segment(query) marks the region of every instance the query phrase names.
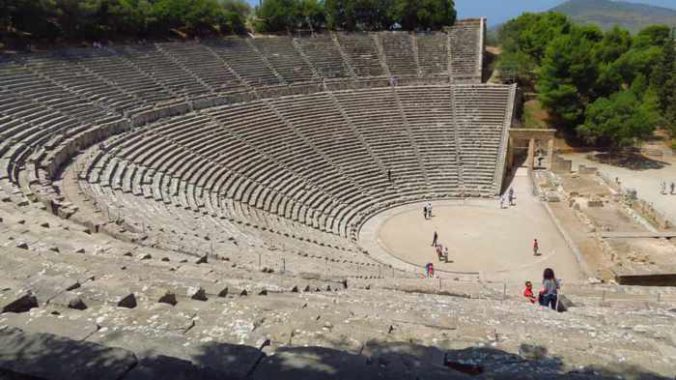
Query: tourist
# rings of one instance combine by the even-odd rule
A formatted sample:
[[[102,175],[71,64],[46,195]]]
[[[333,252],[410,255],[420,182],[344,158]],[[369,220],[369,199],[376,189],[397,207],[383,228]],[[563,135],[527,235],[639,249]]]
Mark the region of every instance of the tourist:
[[[432,205],[429,201],[427,204],[428,218],[431,218],[432,216]]]
[[[500,208],[502,209],[506,208],[504,206],[505,201],[505,197],[503,196],[501,197],[500,198]]]
[[[536,256],[540,255],[539,248],[539,244],[537,239],[534,239],[533,244],[533,252],[535,256]]]
[[[435,247],[438,259],[441,260],[443,256],[443,245],[440,243],[435,246]]]
[[[540,293],[539,301],[540,305],[547,307],[548,306],[552,308],[556,310],[557,302],[559,286],[559,282],[556,278],[554,272],[551,268],[545,268],[543,275],[543,288]]]
[[[443,252],[443,254],[444,262],[448,263],[449,255],[448,248],[449,247],[445,246]]]
[[[424,217],[427,221],[428,218],[428,212],[427,205],[424,205],[423,207],[423,211]]]
[[[428,278],[432,278],[434,275],[434,267],[433,263],[427,263],[425,267],[425,276]]]
[[[534,304],[535,303],[537,299],[534,295],[532,287],[532,283],[530,281],[526,281],[525,284],[525,288],[523,292],[523,296],[527,298],[530,302]]]
[[[676,184],[673,182],[671,182],[670,187],[670,194],[673,195],[675,194],[675,190]]]
[[[514,196],[514,192],[513,188],[509,188],[508,193],[509,206],[514,206],[514,201],[515,197]]]
[[[661,194],[666,195],[666,183],[667,182],[663,181],[661,183]]]
[[[432,246],[436,246],[438,241],[438,233],[435,231],[434,230],[433,239]]]

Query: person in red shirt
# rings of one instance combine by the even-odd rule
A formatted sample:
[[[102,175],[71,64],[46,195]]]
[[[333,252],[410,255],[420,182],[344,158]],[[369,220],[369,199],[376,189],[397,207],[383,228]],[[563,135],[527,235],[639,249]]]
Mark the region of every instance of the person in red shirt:
[[[527,298],[531,303],[535,303],[537,299],[534,295],[532,287],[532,283],[530,281],[526,281],[525,286],[525,288],[523,292],[523,296]]]

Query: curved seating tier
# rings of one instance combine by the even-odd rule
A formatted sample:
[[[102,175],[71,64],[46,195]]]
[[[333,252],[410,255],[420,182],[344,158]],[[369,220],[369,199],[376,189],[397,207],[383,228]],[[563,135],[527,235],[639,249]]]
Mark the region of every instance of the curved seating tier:
[[[333,235],[355,239],[362,223],[372,214],[392,205],[413,200],[465,196],[494,196],[499,189],[501,146],[511,118],[510,101],[515,87],[486,85],[456,85],[452,86],[418,86],[341,91],[328,91],[306,96],[293,96],[212,107],[148,124],[106,142],[103,149],[92,156],[81,178],[84,189],[101,204],[132,210],[142,209],[143,198],[153,199],[162,207],[168,206],[167,223],[184,218],[189,226],[200,215],[242,224],[249,223],[281,235],[301,237],[349,250],[355,247],[337,241]],[[127,213],[124,218],[128,222],[139,218]],[[233,228],[218,226],[225,232]],[[142,216],[155,214],[150,210]]]
[[[471,104],[465,106],[453,94],[461,89],[453,87],[453,52],[468,48],[455,46],[453,29],[447,33],[384,32],[361,34],[330,33],[304,37],[221,38],[197,42],[173,42],[112,46],[94,49],[72,48],[46,52],[0,56],[0,190],[17,204],[40,200],[67,219],[85,205],[70,202],[60,178],[61,168],[88,148],[91,156],[77,166],[83,191],[109,219],[125,219],[126,226],[140,237],[145,229],[147,242],[163,241],[174,250],[213,251],[213,237],[224,232],[233,240],[257,247],[301,247],[303,252],[326,249],[324,257],[351,263],[374,264],[346,237],[355,239],[362,222],[376,211],[403,201],[465,195],[492,195],[499,184],[495,161],[500,159],[500,137],[508,125],[509,102],[499,97],[511,97],[511,89],[503,86],[475,90],[496,98],[494,110],[486,110],[485,123],[477,128],[487,140],[479,158],[460,151],[470,148],[460,128],[474,128],[472,116],[455,117],[456,113],[475,112]],[[464,34],[475,34],[473,50],[481,50],[480,28],[460,24]],[[477,174],[476,180],[463,177],[462,164]],[[481,56],[461,55],[481,67]],[[174,223],[182,227],[171,232],[163,227]],[[400,87],[385,87],[397,76]],[[195,225],[206,233],[194,236]]]

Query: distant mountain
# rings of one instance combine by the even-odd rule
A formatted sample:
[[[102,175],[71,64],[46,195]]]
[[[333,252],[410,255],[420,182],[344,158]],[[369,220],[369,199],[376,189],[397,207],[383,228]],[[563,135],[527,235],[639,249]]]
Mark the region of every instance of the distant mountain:
[[[621,1],[599,0],[569,0],[562,4],[551,9],[551,11],[563,13],[567,15],[573,20],[579,23],[592,24],[598,25],[604,29],[608,29],[616,25],[623,27],[634,33],[649,25],[656,24],[663,24],[676,27],[676,10],[667,8]]]

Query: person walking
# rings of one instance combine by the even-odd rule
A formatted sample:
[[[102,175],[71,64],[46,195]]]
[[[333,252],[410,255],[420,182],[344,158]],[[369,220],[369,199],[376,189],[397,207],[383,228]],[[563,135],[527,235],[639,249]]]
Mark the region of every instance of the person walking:
[[[537,239],[534,239],[533,244],[533,250],[534,256],[536,256],[540,255],[539,248],[539,244]]]
[[[423,211],[424,219],[427,220],[428,218],[428,212],[427,205],[424,205],[423,207]]]
[[[667,182],[663,181],[661,183],[661,194],[666,195],[666,183]]]
[[[676,194],[675,193],[676,184],[673,182],[671,182],[670,187],[670,194],[672,195]]]
[[[514,206],[514,201],[513,203],[514,197],[514,192],[513,188],[510,187],[508,191],[508,194],[509,206]]]
[[[391,184],[392,180],[392,174],[391,169],[388,169],[387,173],[388,179],[388,180]]]
[[[428,218],[431,218],[432,216],[432,206],[431,202],[428,202],[427,205],[428,214]]]
[[[436,246],[438,241],[438,233],[435,231],[434,231],[432,244],[430,245],[435,246]]]

